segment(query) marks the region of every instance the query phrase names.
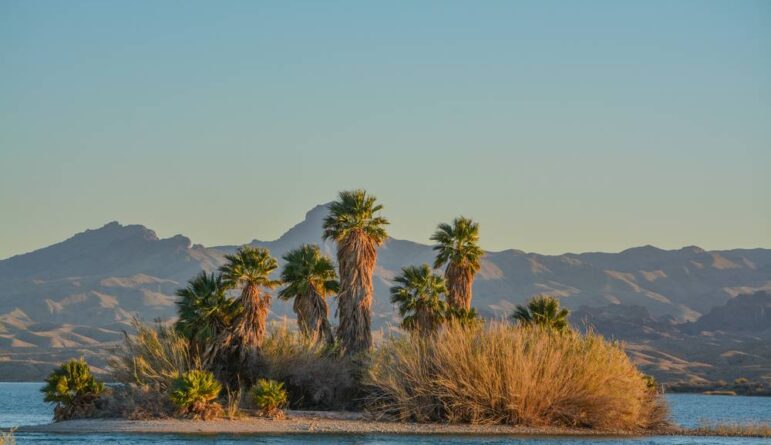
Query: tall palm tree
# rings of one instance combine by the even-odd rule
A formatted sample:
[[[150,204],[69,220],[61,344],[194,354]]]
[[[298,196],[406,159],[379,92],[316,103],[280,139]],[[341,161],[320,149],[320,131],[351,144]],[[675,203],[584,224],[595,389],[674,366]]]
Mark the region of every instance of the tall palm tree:
[[[323,225],[325,240],[330,239],[337,243],[337,256],[340,279],[340,290],[338,294],[338,310],[339,324],[336,335],[347,355],[354,355],[368,350],[372,347],[371,324],[371,307],[373,296],[372,276],[377,259],[377,247],[383,243],[387,236],[385,227],[388,223],[387,219],[377,215],[382,209],[382,205],[376,203],[376,198],[362,190],[340,192],[338,200],[331,203],[329,207],[329,214],[325,219]]]
[[[399,305],[399,313],[403,318],[402,325],[404,329],[416,331],[423,333],[432,332],[443,322],[447,310],[446,303],[440,298],[447,290],[444,278],[433,273],[429,265],[425,264],[421,266],[409,266],[402,268],[402,274],[394,279],[396,285],[390,288],[391,302]]]
[[[326,256],[322,254],[318,246],[305,244],[298,248],[290,251],[282,257],[286,261],[280,277],[286,286],[279,292],[278,297],[283,300],[294,299],[293,309],[297,315],[298,325],[302,334],[313,341],[323,340],[329,343],[333,341],[331,328],[328,318],[329,311],[326,297],[330,294],[336,294],[339,289],[334,263]]]
[[[221,344],[227,354],[225,377],[230,385],[237,385],[241,382],[249,383],[252,369],[256,366],[260,348],[265,337],[267,318],[271,303],[271,296],[264,290],[276,288],[281,282],[270,279],[270,274],[278,267],[276,259],[271,256],[268,249],[243,246],[233,255],[225,255],[226,262],[220,269],[224,285],[228,288],[241,288],[241,294],[237,301],[241,312],[233,321],[230,327],[222,337]]]
[[[480,268],[480,264],[484,251],[478,246],[479,232],[478,224],[465,217],[454,218],[453,225],[444,223],[439,224],[435,233],[431,236],[431,240],[436,242],[433,248],[437,253],[434,265],[437,269],[446,265],[445,274],[448,285],[447,301],[450,306],[457,309],[471,310],[472,289],[474,277]]]
[[[234,317],[238,314],[239,307],[235,300],[227,297],[221,275],[203,271],[187,282],[187,287],[176,290],[176,295],[181,298],[177,301],[179,319],[175,324],[176,330],[199,347],[201,351],[229,326]]]
[[[544,295],[533,297],[526,306],[518,305],[511,317],[515,321],[522,325],[538,325],[558,331],[566,331],[569,327],[567,320],[569,313],[568,309],[560,308],[560,301],[552,296]]]

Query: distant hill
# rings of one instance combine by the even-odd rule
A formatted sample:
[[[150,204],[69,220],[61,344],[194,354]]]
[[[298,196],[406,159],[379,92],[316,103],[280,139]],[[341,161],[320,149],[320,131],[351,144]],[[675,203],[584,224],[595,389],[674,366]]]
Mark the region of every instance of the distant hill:
[[[583,329],[592,329],[608,337],[621,340],[627,343],[627,351],[634,360],[646,373],[653,374],[662,381],[678,381],[693,383],[722,380],[731,381],[741,377],[771,383],[771,292],[757,292],[753,294],[740,295],[730,300],[725,304],[714,308],[695,322],[677,323],[672,319],[654,319],[644,307],[638,306],[610,305],[602,307],[582,307],[572,313],[570,318],[573,325]]]
[[[146,320],[171,318],[175,315],[174,291],[202,269],[213,270],[221,264],[223,255],[236,250],[237,246],[203,247],[180,235],[160,240],[153,231],[137,224],[125,226],[114,221],[98,229],[87,230],[57,244],[0,261],[0,377],[36,372],[66,354],[90,354],[119,337],[134,314]],[[648,315],[635,329],[653,332],[672,323],[693,322],[730,301],[736,295],[771,289],[771,249],[743,249],[707,252],[695,246],[671,251],[646,246],[615,253],[595,253],[544,255],[513,250],[486,253],[474,290],[474,305],[484,317],[503,317],[534,294],[547,293],[557,296],[569,309],[606,307],[621,320],[640,308]],[[433,262],[431,246],[390,238],[379,251],[375,283],[374,323],[377,329],[399,322],[387,296],[391,280],[403,265]],[[334,245],[321,242],[321,223],[328,210],[325,204],[309,210],[304,220],[273,241],[251,240],[250,244],[268,247],[276,257],[303,243],[317,243],[334,258]],[[275,300],[271,317],[292,316],[291,305]],[[719,315],[710,315],[709,320],[697,323],[718,323]],[[632,329],[616,322],[620,330]]]

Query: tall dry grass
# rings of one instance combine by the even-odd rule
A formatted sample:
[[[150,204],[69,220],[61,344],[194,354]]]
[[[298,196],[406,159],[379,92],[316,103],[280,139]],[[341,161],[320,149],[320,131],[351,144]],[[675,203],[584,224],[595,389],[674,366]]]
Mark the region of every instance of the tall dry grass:
[[[608,342],[596,334],[560,333],[537,327],[515,327],[504,323],[464,326],[451,322],[433,336],[414,336],[389,339],[374,353],[370,370],[364,382],[369,390],[366,403],[367,408],[373,415],[402,421],[583,427],[607,430],[639,430],[663,426],[666,422],[666,407],[661,397],[647,388],[642,375],[629,360],[620,345]]]
[[[114,353],[108,362],[112,376],[117,382],[142,386],[148,385],[159,389],[164,392],[170,387],[172,382],[183,373],[192,370],[201,369],[201,358],[186,338],[177,333],[171,325],[158,323],[154,326],[147,325],[135,320],[132,325],[137,334],[133,335],[126,334],[123,343]]]
[[[289,395],[289,406],[294,409],[351,409],[356,402],[355,398],[357,387],[353,374],[354,368],[349,359],[341,355],[338,347],[322,342],[314,342],[300,333],[289,328],[289,323],[285,320],[271,326],[263,344],[261,352],[262,362],[259,372],[260,377],[283,382]]]
[[[133,323],[134,335],[126,334],[122,345],[114,351],[114,355],[108,361],[111,375],[115,381],[122,384],[112,389],[102,405],[95,414],[96,417],[117,417],[135,419],[163,418],[174,415],[174,406],[170,403],[169,395],[173,381],[185,372],[201,369],[200,355],[187,339],[177,333],[171,325],[159,323],[153,326],[144,324],[135,319]]]
[[[13,429],[9,429],[11,430],[5,431],[0,430],[0,445],[15,445],[16,443]]]

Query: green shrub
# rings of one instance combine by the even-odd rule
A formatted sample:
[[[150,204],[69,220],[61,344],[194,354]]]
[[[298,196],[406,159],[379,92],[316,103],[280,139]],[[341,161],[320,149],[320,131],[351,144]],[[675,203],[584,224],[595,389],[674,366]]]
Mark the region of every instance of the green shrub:
[[[72,360],[63,364],[52,372],[45,380],[46,384],[41,390],[44,394],[44,401],[56,404],[54,411],[54,420],[58,421],[88,416],[92,414],[95,408],[95,402],[104,393],[104,385],[93,377],[86,362],[82,358],[78,360]]]
[[[283,418],[283,413],[282,409],[287,405],[287,394],[283,384],[274,380],[260,379],[252,389],[253,398],[259,411],[262,416],[274,418],[274,419]]]
[[[556,336],[553,330],[536,325],[517,327],[504,323],[470,326],[448,323],[433,336],[392,338],[385,340],[380,349],[373,353],[372,364],[363,384],[367,385],[366,407],[374,416],[403,421],[581,427],[603,430],[638,430],[663,426],[666,421],[666,407],[661,396],[649,390],[642,376],[620,346],[608,342],[599,336],[568,331]]]
[[[221,386],[216,380],[213,374],[209,371],[193,370],[184,373],[173,382],[170,395],[170,399],[177,409],[180,415],[197,419],[207,420],[222,415],[222,407],[216,400],[221,390]]]

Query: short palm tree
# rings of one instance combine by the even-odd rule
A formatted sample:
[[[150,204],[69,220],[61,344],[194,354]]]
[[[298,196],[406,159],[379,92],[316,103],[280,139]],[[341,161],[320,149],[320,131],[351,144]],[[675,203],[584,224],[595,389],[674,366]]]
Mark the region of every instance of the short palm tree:
[[[331,327],[328,319],[329,311],[326,299],[328,295],[337,293],[339,286],[335,269],[333,262],[326,256],[322,254],[318,246],[306,244],[298,248],[290,251],[282,257],[286,261],[281,274],[281,279],[286,286],[278,293],[278,297],[283,300],[294,299],[293,309],[297,315],[298,326],[303,335],[315,342],[322,339],[329,343],[333,342]]]
[[[203,271],[188,282],[187,286],[176,291],[176,295],[181,298],[177,301],[179,319],[175,324],[176,330],[195,344],[202,350],[222,333],[238,313],[237,301],[227,297],[221,275]]]
[[[445,274],[448,286],[447,301],[450,306],[457,309],[470,310],[471,304],[474,275],[479,271],[482,256],[485,252],[478,246],[479,232],[478,224],[465,217],[455,218],[452,225],[444,223],[438,225],[437,229],[430,239],[436,242],[433,248],[437,253],[434,265],[437,269],[446,265]]]
[[[224,286],[228,288],[241,288],[241,296],[236,300],[239,307],[239,313],[222,336],[220,344],[228,354],[225,376],[231,386],[237,386],[241,383],[251,383],[250,372],[255,365],[266,331],[267,317],[271,303],[271,296],[264,290],[276,288],[281,282],[270,279],[270,275],[278,266],[276,259],[271,256],[268,249],[243,246],[233,255],[225,255],[226,263],[220,269]]]
[[[435,331],[444,320],[447,309],[446,304],[441,297],[447,290],[444,278],[433,273],[429,265],[424,264],[420,266],[409,266],[402,268],[402,274],[393,280],[397,284],[390,289],[392,303],[398,304],[400,314],[403,318],[402,325],[404,329],[425,333]]]
[[[560,301],[552,296],[544,295],[533,297],[526,306],[518,305],[511,317],[515,321],[522,325],[536,325],[562,332],[569,328],[567,320],[569,313],[568,309],[560,308]]]
[[[338,200],[331,203],[329,207],[329,214],[325,219],[323,225],[325,240],[334,240],[337,245],[337,256],[340,280],[340,290],[338,294],[338,308],[339,326],[337,330],[337,336],[346,354],[353,355],[369,350],[372,346],[371,325],[371,308],[373,296],[372,276],[377,259],[377,249],[387,238],[385,227],[388,223],[387,219],[377,215],[383,209],[374,196],[367,194],[365,190],[341,191]]]

